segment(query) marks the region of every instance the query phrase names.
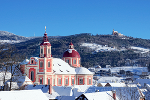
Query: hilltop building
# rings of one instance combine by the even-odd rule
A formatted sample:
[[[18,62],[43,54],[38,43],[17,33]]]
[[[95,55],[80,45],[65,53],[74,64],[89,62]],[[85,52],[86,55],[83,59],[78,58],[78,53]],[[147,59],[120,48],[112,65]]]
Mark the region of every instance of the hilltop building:
[[[119,31],[114,31],[114,28],[113,30],[112,35],[119,36],[123,36],[123,34],[119,33],[117,32]]]
[[[30,60],[25,60],[20,66],[20,68],[23,74],[26,74],[34,83],[39,84],[46,84],[52,86],[70,86],[74,84],[77,85],[92,85],[93,75],[89,70],[83,67],[80,67],[80,59],[81,59],[79,54],[74,48],[72,43],[69,44],[69,49],[68,49],[64,52],[63,57],[62,59],[57,58],[53,58],[51,52],[51,45],[49,41],[48,42],[48,37],[46,31],[45,32],[43,37],[43,41],[40,45],[40,50],[39,57],[31,57]]]

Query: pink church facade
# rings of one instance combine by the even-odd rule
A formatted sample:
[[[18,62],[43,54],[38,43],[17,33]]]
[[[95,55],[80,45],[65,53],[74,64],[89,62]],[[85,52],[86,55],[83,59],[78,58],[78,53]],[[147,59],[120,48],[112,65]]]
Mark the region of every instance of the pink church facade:
[[[57,58],[53,58],[51,54],[51,45],[49,41],[48,40],[47,33],[45,32],[43,37],[43,41],[40,45],[40,52],[39,57],[30,57],[30,60],[25,64],[21,64],[20,67],[22,73],[26,75],[36,84],[46,84],[52,86],[70,86],[74,84],[79,85],[92,85],[93,83],[93,73],[92,73],[87,69],[83,67],[80,67],[80,58],[81,60],[79,53],[73,48],[73,44],[71,42],[69,45],[69,49],[72,49],[72,52],[68,52],[68,54],[65,52],[62,59]],[[67,60],[68,58],[69,62]],[[74,54],[71,54],[72,53]]]

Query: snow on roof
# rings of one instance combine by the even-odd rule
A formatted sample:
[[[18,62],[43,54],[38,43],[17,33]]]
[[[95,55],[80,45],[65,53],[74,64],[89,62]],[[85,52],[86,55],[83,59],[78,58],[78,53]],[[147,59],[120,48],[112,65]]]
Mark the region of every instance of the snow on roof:
[[[73,68],[67,63],[61,59],[57,58],[53,58],[53,70],[55,74],[76,74],[75,69],[76,68]]]
[[[49,90],[49,85],[27,85],[25,88],[25,90],[30,90],[37,89],[41,89],[43,93],[47,93]]]
[[[47,93],[43,93],[50,99],[56,99],[57,96],[60,96],[58,93],[53,90],[53,87],[52,90],[52,94]]]
[[[122,82],[120,81],[125,78],[121,77],[117,77],[113,76],[115,77],[100,77],[97,82],[98,83],[108,83],[119,82],[117,83]]]
[[[101,97],[103,100],[114,100],[112,96],[112,91],[106,91],[104,92],[98,92],[88,93],[84,93],[85,97],[89,100],[100,100]],[[117,98],[116,100],[118,100]]]
[[[108,83],[113,87],[126,87],[126,84],[124,83]]]
[[[44,93],[40,90],[22,90],[18,91],[0,91],[0,99],[3,100],[50,100],[45,96],[47,95],[43,94]]]
[[[26,76],[21,76],[18,80],[17,79],[18,83],[19,86],[26,85],[33,85],[33,82]]]
[[[59,96],[55,99],[60,100],[75,100],[75,96]]]
[[[73,88],[77,88],[78,90],[78,92],[84,92],[91,86],[93,85],[73,85]]]
[[[140,86],[144,86],[144,84],[150,84],[150,79],[136,79],[134,83],[138,83],[142,85]]]
[[[38,57],[34,57],[35,61],[38,62]]]
[[[81,67],[79,67],[75,69],[77,75],[78,74],[94,74],[92,73],[86,68],[82,67]]]
[[[96,91],[97,90],[99,90],[99,92],[110,91],[115,90],[116,91],[116,95],[119,100],[122,100],[120,99],[125,100],[139,100],[140,95],[137,87],[100,87],[92,86],[88,88],[85,92],[86,93],[92,93]]]
[[[20,63],[22,65],[26,64],[30,61],[27,59],[24,60],[24,61]]]
[[[70,86],[64,87],[66,86],[53,86],[54,91],[56,92],[61,96],[72,96],[72,88]]]

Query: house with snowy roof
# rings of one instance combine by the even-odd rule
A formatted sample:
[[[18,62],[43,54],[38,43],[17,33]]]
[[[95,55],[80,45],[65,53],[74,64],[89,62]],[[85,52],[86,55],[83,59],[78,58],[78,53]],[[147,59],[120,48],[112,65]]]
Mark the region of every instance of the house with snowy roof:
[[[19,90],[15,91],[0,91],[0,100],[49,100],[43,92],[39,89],[40,90],[21,90],[17,91]]]
[[[46,84],[52,86],[70,86],[74,84],[79,85],[92,85],[93,75],[89,70],[83,67],[80,67],[81,63],[81,59],[79,54],[74,48],[74,46],[71,42],[69,45],[69,49],[68,49],[64,52],[63,57],[62,59],[58,58],[53,58],[51,52],[51,45],[49,41],[48,42],[48,37],[46,31],[45,32],[43,37],[43,41],[40,45],[40,50],[39,57],[31,57],[29,60],[25,60],[23,64],[20,65],[20,68],[22,73],[27,75],[32,81],[33,82],[37,84],[41,84],[45,85]]]

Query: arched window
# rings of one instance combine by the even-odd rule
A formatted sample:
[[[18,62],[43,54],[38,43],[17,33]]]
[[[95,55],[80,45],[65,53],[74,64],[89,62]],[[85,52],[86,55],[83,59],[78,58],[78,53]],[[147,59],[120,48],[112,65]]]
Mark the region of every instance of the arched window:
[[[43,54],[43,48],[41,48],[41,54]]]
[[[34,81],[34,71],[31,71],[31,80]]]
[[[50,62],[48,62],[48,67],[50,67]]]

